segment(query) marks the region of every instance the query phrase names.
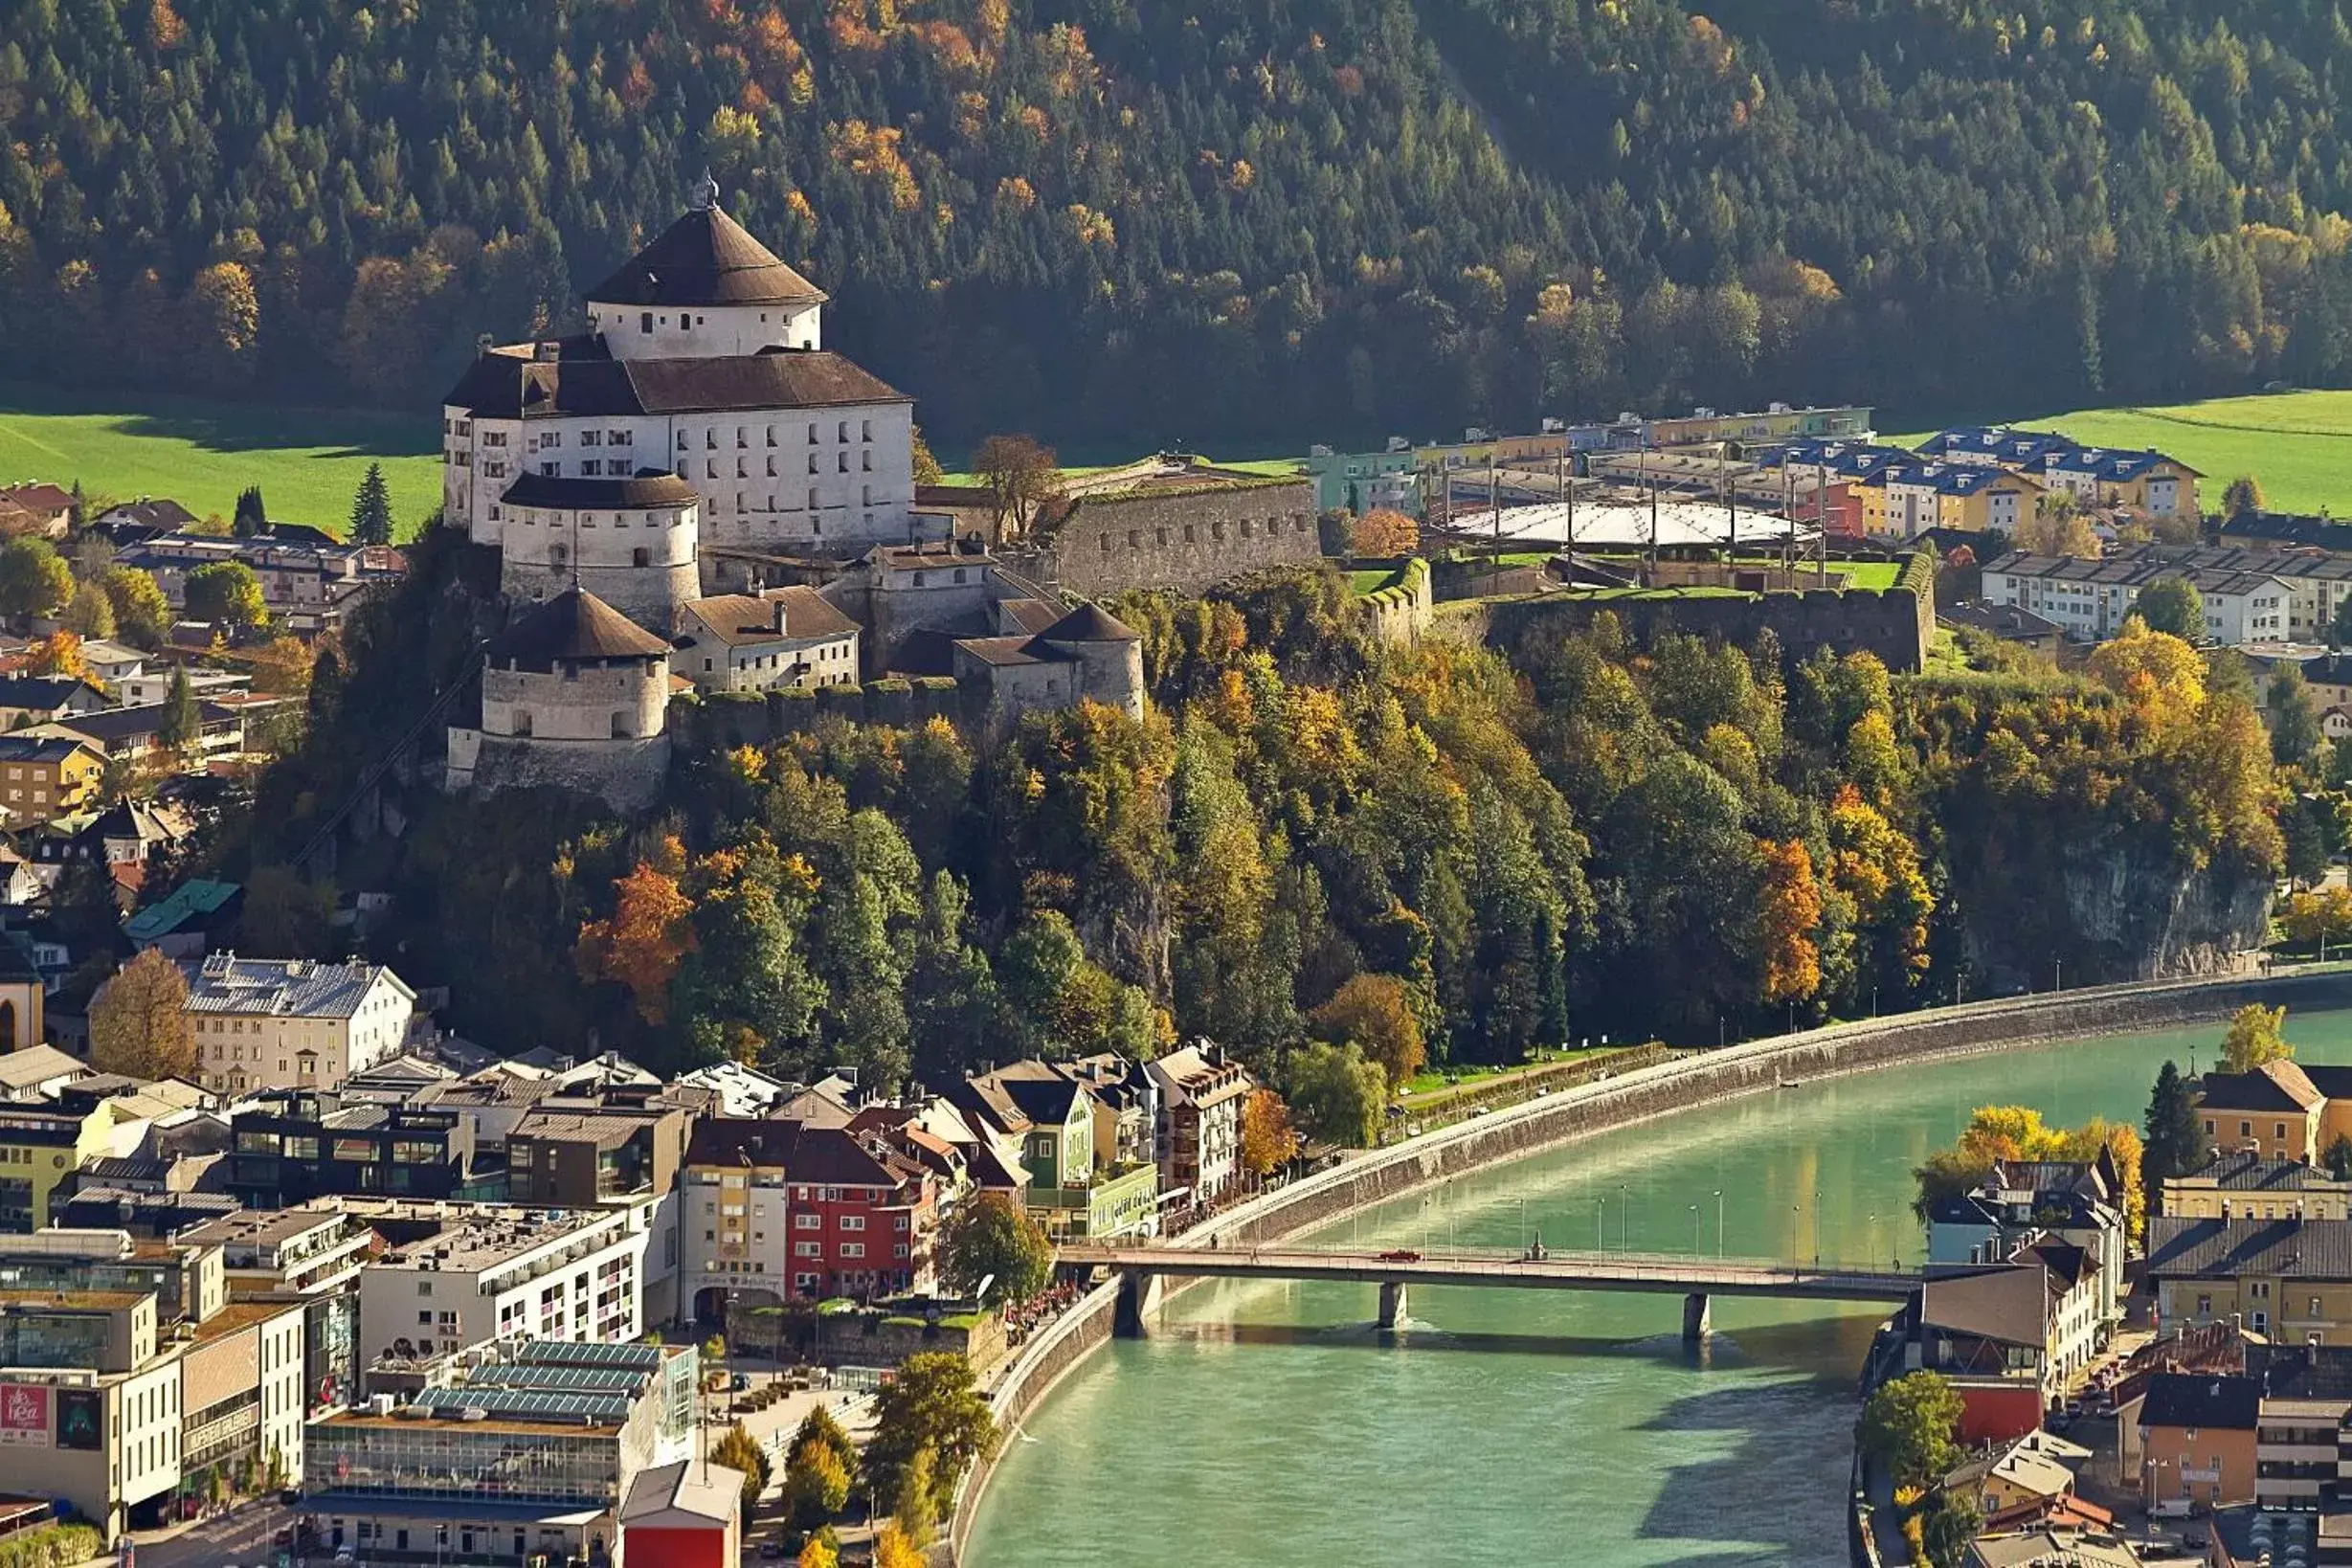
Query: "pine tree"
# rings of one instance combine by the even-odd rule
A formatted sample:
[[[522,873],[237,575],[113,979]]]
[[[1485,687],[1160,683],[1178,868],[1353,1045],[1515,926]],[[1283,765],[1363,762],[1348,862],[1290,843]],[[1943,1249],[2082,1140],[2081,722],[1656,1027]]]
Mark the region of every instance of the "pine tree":
[[[2143,1177],[2152,1198],[2157,1196],[2165,1177],[2188,1174],[2203,1168],[2208,1152],[2190,1083],[2180,1073],[2174,1062],[2168,1059],[2162,1065],[2154,1084],[2144,1124]]]
[[[357,490],[350,517],[349,542],[361,545],[389,545],[392,539],[392,519],[388,488],[380,463],[371,461]]]
[[[233,520],[233,531],[236,537],[247,537],[262,531],[267,526],[267,517],[262,493],[258,485],[251,485],[241,491],[236,499]]]
[[[200,727],[199,711],[184,667],[174,671],[158,731],[158,741],[162,747],[177,756],[196,742]]]

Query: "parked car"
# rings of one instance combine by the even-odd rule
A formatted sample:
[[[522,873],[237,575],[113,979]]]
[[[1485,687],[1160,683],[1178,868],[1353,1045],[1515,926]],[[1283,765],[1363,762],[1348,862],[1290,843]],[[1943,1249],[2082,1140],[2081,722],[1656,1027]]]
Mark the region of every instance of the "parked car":
[[[1409,1264],[1422,1262],[1422,1255],[1417,1251],[1400,1248],[1384,1251],[1378,1255],[1379,1261],[1394,1264]]]
[[[748,1391],[751,1385],[750,1374],[738,1371],[732,1375],[729,1385],[731,1391],[738,1393]]]

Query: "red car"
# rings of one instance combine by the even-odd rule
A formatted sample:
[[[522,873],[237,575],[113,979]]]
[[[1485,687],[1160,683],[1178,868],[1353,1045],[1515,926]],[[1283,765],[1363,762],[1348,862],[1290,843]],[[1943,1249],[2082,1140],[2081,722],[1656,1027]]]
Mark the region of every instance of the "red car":
[[[1378,1254],[1378,1261],[1385,1263],[1400,1264],[1411,1264],[1422,1261],[1422,1255],[1417,1251],[1406,1249],[1392,1249]]]

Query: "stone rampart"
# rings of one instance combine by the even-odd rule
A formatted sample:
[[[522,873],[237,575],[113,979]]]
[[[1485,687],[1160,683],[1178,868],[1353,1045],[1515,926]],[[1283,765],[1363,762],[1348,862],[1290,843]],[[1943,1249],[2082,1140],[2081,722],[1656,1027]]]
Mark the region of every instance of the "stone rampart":
[[[2004,999],[1832,1026],[1681,1058],[1564,1091],[1377,1151],[1243,1203],[1187,1233],[1175,1246],[1269,1242],[1334,1221],[1359,1209],[1593,1133],[1760,1090],[1895,1064],[2134,1031],[2219,1021],[2250,1000],[2305,1010],[2352,1005],[2352,967],[2117,986]],[[1115,1282],[1095,1288],[1015,1360],[994,1394],[999,1426],[1009,1428],[1039,1402],[1082,1356],[1112,1336],[1119,1290]],[[958,1559],[995,1462],[974,1468],[960,1489],[948,1540]]]
[[[1309,481],[1269,479],[1262,482],[1220,482],[1080,498],[1055,530],[1053,540],[1057,580],[1064,589],[1090,596],[1131,589],[1166,589],[1197,594],[1228,579],[1270,567],[1309,564],[1322,559],[1313,487]]]
[[[1416,641],[1428,630],[1434,614],[1433,580],[1428,563],[1417,557],[1403,561],[1395,576],[1378,589],[1364,595],[1358,600],[1374,638],[1392,645],[1408,645]]]

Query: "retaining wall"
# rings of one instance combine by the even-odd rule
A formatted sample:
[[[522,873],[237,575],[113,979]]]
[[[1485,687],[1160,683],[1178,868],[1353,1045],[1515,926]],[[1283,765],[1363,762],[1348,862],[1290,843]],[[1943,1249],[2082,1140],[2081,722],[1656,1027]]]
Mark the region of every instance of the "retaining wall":
[[[2221,1020],[2251,999],[2299,1010],[2352,1006],[2352,965],[2322,969],[2124,985],[1984,1002],[1838,1025],[1690,1056],[1569,1089],[1364,1155],[1245,1202],[1189,1232],[1172,1246],[1206,1246],[1212,1235],[1225,1242],[1268,1243],[1443,1181],[1608,1129],[1759,1090],[1907,1062],[1977,1054],[2035,1043]],[[998,1386],[994,1400],[999,1426],[1009,1431],[1084,1355],[1111,1337],[1119,1296],[1116,1282],[1098,1288],[1020,1354]],[[996,1463],[992,1458],[966,1476],[948,1535],[952,1560],[958,1560]],[[1170,1277],[1161,1299],[1187,1282]]]

